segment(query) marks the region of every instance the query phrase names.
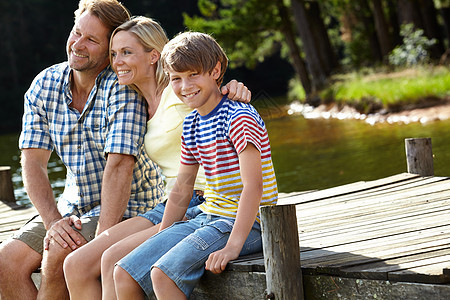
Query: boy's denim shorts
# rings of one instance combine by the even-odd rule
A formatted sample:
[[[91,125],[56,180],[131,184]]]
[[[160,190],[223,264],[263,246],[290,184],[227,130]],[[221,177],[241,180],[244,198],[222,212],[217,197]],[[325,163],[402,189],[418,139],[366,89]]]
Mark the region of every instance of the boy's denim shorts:
[[[177,284],[181,291],[188,297],[191,293],[205,271],[205,263],[210,254],[225,247],[234,224],[235,219],[212,215],[201,212],[199,208],[195,207],[193,209],[198,216],[190,220],[175,223],[171,226],[155,235],[142,244],[118,262],[119,266],[129,273],[141,287],[147,295],[151,295],[153,289],[151,279],[151,270],[154,266],[160,269]],[[246,255],[262,251],[262,243],[260,226],[256,221],[239,255]]]
[[[150,221],[155,225],[161,223],[167,202],[166,201],[156,205],[155,207],[142,214],[138,214],[138,216],[144,217]],[[195,207],[204,202],[204,199],[201,192],[200,194],[198,191],[194,191],[193,195],[189,204],[189,206],[186,212],[186,215],[187,219],[191,219],[195,217],[195,212],[197,212],[191,208]]]

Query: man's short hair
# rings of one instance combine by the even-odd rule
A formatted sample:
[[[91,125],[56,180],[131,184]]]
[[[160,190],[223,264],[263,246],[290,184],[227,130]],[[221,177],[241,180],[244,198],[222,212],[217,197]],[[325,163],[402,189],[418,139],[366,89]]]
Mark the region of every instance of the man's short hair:
[[[109,38],[111,34],[114,29],[130,19],[131,15],[127,8],[121,3],[116,0],[80,0],[78,8],[74,13],[75,15],[75,21],[86,11],[90,13],[99,18],[102,23],[110,30],[108,37]]]
[[[207,34],[196,32],[185,32],[178,35],[170,41],[164,48],[162,54],[162,58],[165,70],[167,71],[172,70],[176,72],[184,72],[194,70],[200,73],[212,72],[218,61],[221,63],[221,72],[219,77],[216,81],[219,87],[221,85],[228,63],[228,59],[223,49],[216,41],[213,37]]]

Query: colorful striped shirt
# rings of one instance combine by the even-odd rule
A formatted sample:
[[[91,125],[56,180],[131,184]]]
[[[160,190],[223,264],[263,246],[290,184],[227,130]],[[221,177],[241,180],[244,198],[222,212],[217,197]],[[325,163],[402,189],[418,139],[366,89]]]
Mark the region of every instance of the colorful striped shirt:
[[[80,216],[97,216],[100,212],[102,179],[108,153],[133,155],[136,160],[133,176],[130,197],[124,217],[128,218],[144,212],[153,207],[162,199],[163,185],[158,166],[152,162],[144,150],[143,141],[146,125],[146,109],[143,99],[133,90],[117,83],[117,76],[109,66],[98,75],[82,113],[70,107],[72,96],[70,88],[71,70],[66,62],[47,68],[36,77],[25,95],[23,126],[19,142],[19,149],[34,148],[55,150],[65,166],[67,171],[64,192],[58,200],[58,209],[63,216],[74,214]]]
[[[278,194],[276,180],[271,157],[270,143],[264,122],[258,113],[251,105],[229,100],[225,96],[217,106],[208,115],[202,116],[195,110],[186,117],[183,126],[181,164],[201,164],[205,171],[207,186],[205,192],[205,202],[199,206],[204,213],[235,218],[237,212],[239,201],[243,188],[240,172],[239,161],[239,155],[246,147],[248,142],[252,143],[261,153],[263,177],[263,194],[260,206],[276,204]]]

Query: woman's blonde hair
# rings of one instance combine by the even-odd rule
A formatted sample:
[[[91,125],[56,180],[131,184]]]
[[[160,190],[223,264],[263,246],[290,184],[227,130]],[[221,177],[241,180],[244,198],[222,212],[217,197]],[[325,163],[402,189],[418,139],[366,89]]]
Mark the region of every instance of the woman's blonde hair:
[[[148,53],[154,49],[160,53],[161,53],[165,45],[169,41],[164,30],[158,22],[150,18],[141,16],[137,16],[117,27],[112,34],[110,42],[110,50],[111,46],[112,40],[116,33],[123,31],[129,32],[135,35],[137,39]],[[169,79],[163,69],[161,59],[156,62],[156,70],[157,94],[160,94],[169,83]],[[133,85],[133,88],[140,92],[138,88]],[[110,62],[112,57],[110,53]]]

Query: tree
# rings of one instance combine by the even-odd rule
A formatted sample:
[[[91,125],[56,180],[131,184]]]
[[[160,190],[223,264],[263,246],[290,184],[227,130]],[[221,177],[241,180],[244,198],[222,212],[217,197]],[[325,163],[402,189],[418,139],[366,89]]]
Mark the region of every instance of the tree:
[[[324,27],[319,8],[315,2],[306,2],[303,0],[292,0],[291,5],[296,27],[302,41],[303,51],[304,49],[309,71],[313,79],[313,86],[317,89],[323,88],[327,79],[335,65],[335,61],[334,54],[331,48],[328,36]]]
[[[376,31],[380,47],[382,57],[386,57],[391,52],[393,48],[393,44],[384,12],[384,8],[381,0],[372,0],[372,6]]]
[[[431,57],[435,58],[439,58],[444,51],[441,33],[437,19],[437,11],[434,5],[434,1],[426,0],[398,0],[399,22],[401,24],[406,24],[411,23],[418,29],[423,29],[427,38],[431,39],[435,38],[437,42],[431,49]]]
[[[202,16],[189,16],[185,14],[185,24],[191,29],[211,33],[226,50],[231,62],[231,67],[237,67],[243,65],[251,69],[266,58],[278,52],[285,46],[288,50],[288,57],[296,73],[301,81],[307,95],[312,92],[311,82],[304,62],[301,53],[288,9],[282,1],[259,0],[223,0],[219,2],[215,2],[208,0],[199,0],[199,6]]]
[[[289,50],[289,53],[292,60],[294,68],[301,82],[305,92],[307,96],[311,94],[312,90],[311,82],[309,76],[305,63],[302,58],[301,54],[301,50],[296,42],[296,36],[293,29],[293,25],[291,21],[290,15],[287,8],[282,1],[276,1],[280,17],[281,17],[281,25],[280,29],[284,34]]]

